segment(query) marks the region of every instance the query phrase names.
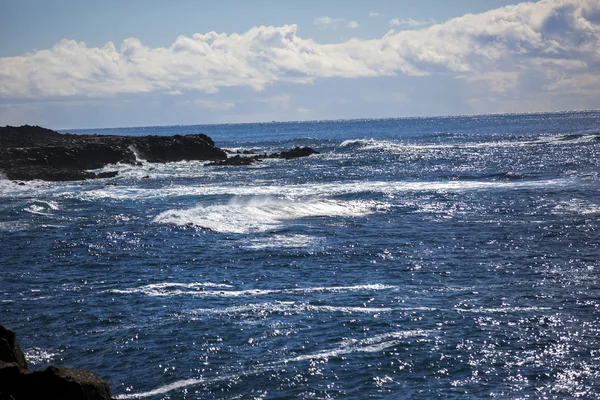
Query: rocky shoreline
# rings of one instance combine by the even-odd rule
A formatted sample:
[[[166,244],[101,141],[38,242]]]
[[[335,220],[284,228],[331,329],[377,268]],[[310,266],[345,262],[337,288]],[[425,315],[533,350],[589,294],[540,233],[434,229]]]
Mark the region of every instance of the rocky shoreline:
[[[112,395],[109,385],[96,374],[86,370],[50,366],[42,370],[29,370],[25,356],[18,343],[15,332],[0,325],[0,400],[27,400],[50,399],[73,400],[112,400]]]
[[[107,178],[117,176],[117,172],[96,173],[89,171],[101,168],[109,164],[121,163],[135,165],[142,159],[149,162],[162,163],[188,160],[209,161],[211,166],[248,165],[270,158],[288,159],[306,156],[319,153],[309,147],[298,147],[281,153],[257,155],[239,154],[229,157],[227,152],[216,146],[211,138],[203,134],[196,134],[168,136],[125,136],[103,135],[81,135],[63,134],[42,127],[25,125],[20,127],[0,127],[0,173],[10,180],[25,181],[37,179],[49,181],[72,181],[88,179]]]

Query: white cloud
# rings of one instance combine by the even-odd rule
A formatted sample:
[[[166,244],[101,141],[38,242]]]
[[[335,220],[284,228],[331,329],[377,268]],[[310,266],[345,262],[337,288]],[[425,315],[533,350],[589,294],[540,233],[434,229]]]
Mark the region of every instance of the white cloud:
[[[403,19],[402,19],[395,18],[389,21],[389,26],[394,26],[398,27],[405,26],[410,28],[414,28],[429,25],[435,24],[436,22],[435,20],[431,19],[426,20],[422,21],[415,20],[411,18],[407,18]]]
[[[379,12],[375,11],[370,11],[368,14],[368,16],[373,18],[374,17],[379,17]]]
[[[359,25],[356,21],[352,20],[347,23],[346,26],[347,27],[351,29],[355,29],[359,27]]]
[[[196,106],[200,108],[209,110],[214,111],[226,111],[235,108],[235,104],[231,102],[226,102],[218,101],[203,99],[197,99],[192,103]]]
[[[318,28],[323,29],[329,29],[334,30],[338,28],[344,21],[345,19],[340,17],[334,18],[327,16],[321,16],[314,19],[313,22]]]
[[[421,76],[440,74],[461,79],[468,85],[486,88],[499,95],[512,95],[527,88],[542,93],[592,96],[600,92],[600,5],[597,0],[543,0],[537,3],[523,3],[475,15],[471,14],[418,30],[389,31],[383,38],[368,40],[353,39],[342,43],[325,45],[298,36],[296,25],[255,27],[244,33],[231,35],[212,32],[179,37],[170,47],[150,48],[134,38],[126,39],[118,48],[110,42],[101,48],[89,47],[83,42],[63,40],[51,48],[16,57],[0,58],[0,97],[7,99],[88,97],[92,98],[125,93],[158,92],[175,94],[196,91],[212,94],[225,87],[249,87],[257,91],[279,82],[304,84],[331,77],[346,78],[375,77],[402,75]],[[319,17],[314,23],[332,29],[345,21],[339,18]]]

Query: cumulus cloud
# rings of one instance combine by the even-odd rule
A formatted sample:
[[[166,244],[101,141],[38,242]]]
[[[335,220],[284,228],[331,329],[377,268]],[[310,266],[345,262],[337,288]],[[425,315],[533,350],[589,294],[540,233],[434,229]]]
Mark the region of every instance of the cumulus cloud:
[[[356,21],[352,20],[346,24],[346,28],[347,27],[351,29],[355,29],[359,27],[359,25]]]
[[[379,17],[379,12],[375,11],[370,11],[368,14],[368,16],[373,18],[375,17]]]
[[[441,74],[463,80],[467,85],[484,86],[496,93],[509,93],[522,87],[524,82],[536,82],[539,92],[555,94],[564,93],[590,95],[600,93],[600,4],[597,0],[543,0],[536,3],[523,3],[478,14],[471,14],[418,30],[390,31],[381,38],[369,40],[352,39],[343,43],[323,44],[297,36],[297,25],[255,27],[242,34],[209,33],[178,37],[170,47],[150,48],[134,38],[126,39],[118,48],[110,42],[101,48],[88,46],[82,42],[63,40],[51,48],[16,57],[0,58],[0,97],[7,99],[40,98],[63,98],[73,96],[100,97],[123,93],[158,92],[175,94],[194,91],[214,93],[225,87],[249,87],[257,91],[278,82],[304,84],[332,77],[349,78],[393,76],[399,75],[422,76]],[[331,27],[345,21],[328,17],[318,17],[314,24]]]

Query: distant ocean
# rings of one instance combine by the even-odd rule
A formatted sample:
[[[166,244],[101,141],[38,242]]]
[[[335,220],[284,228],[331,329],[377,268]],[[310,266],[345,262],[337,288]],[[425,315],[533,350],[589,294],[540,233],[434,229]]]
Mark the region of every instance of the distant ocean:
[[[128,135],[207,133],[220,148],[268,153],[311,145],[322,154],[294,160],[269,159],[249,167],[209,167],[200,162],[106,166],[103,171],[119,171],[117,178],[64,183],[0,181],[0,323],[15,330],[33,368],[55,365],[89,369],[106,379],[118,399],[321,399],[542,398],[600,398],[600,110],[537,114],[153,127],[83,130],[69,132]]]

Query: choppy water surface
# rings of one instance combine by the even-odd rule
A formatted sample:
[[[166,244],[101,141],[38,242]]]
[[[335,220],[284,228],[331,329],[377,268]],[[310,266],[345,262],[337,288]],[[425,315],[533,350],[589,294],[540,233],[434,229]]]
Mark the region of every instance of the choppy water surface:
[[[34,369],[51,364],[94,370],[108,381],[118,399],[297,398],[515,398],[594,398],[600,395],[600,234],[600,111],[566,113],[433,118],[114,129],[91,131],[96,133],[165,135],[205,132],[221,147],[271,152],[309,144],[322,154],[299,160],[269,160],[251,167],[207,167],[201,162],[106,166],[121,173],[114,179],[68,183],[33,182],[23,185],[0,180],[0,323],[15,329]]]

